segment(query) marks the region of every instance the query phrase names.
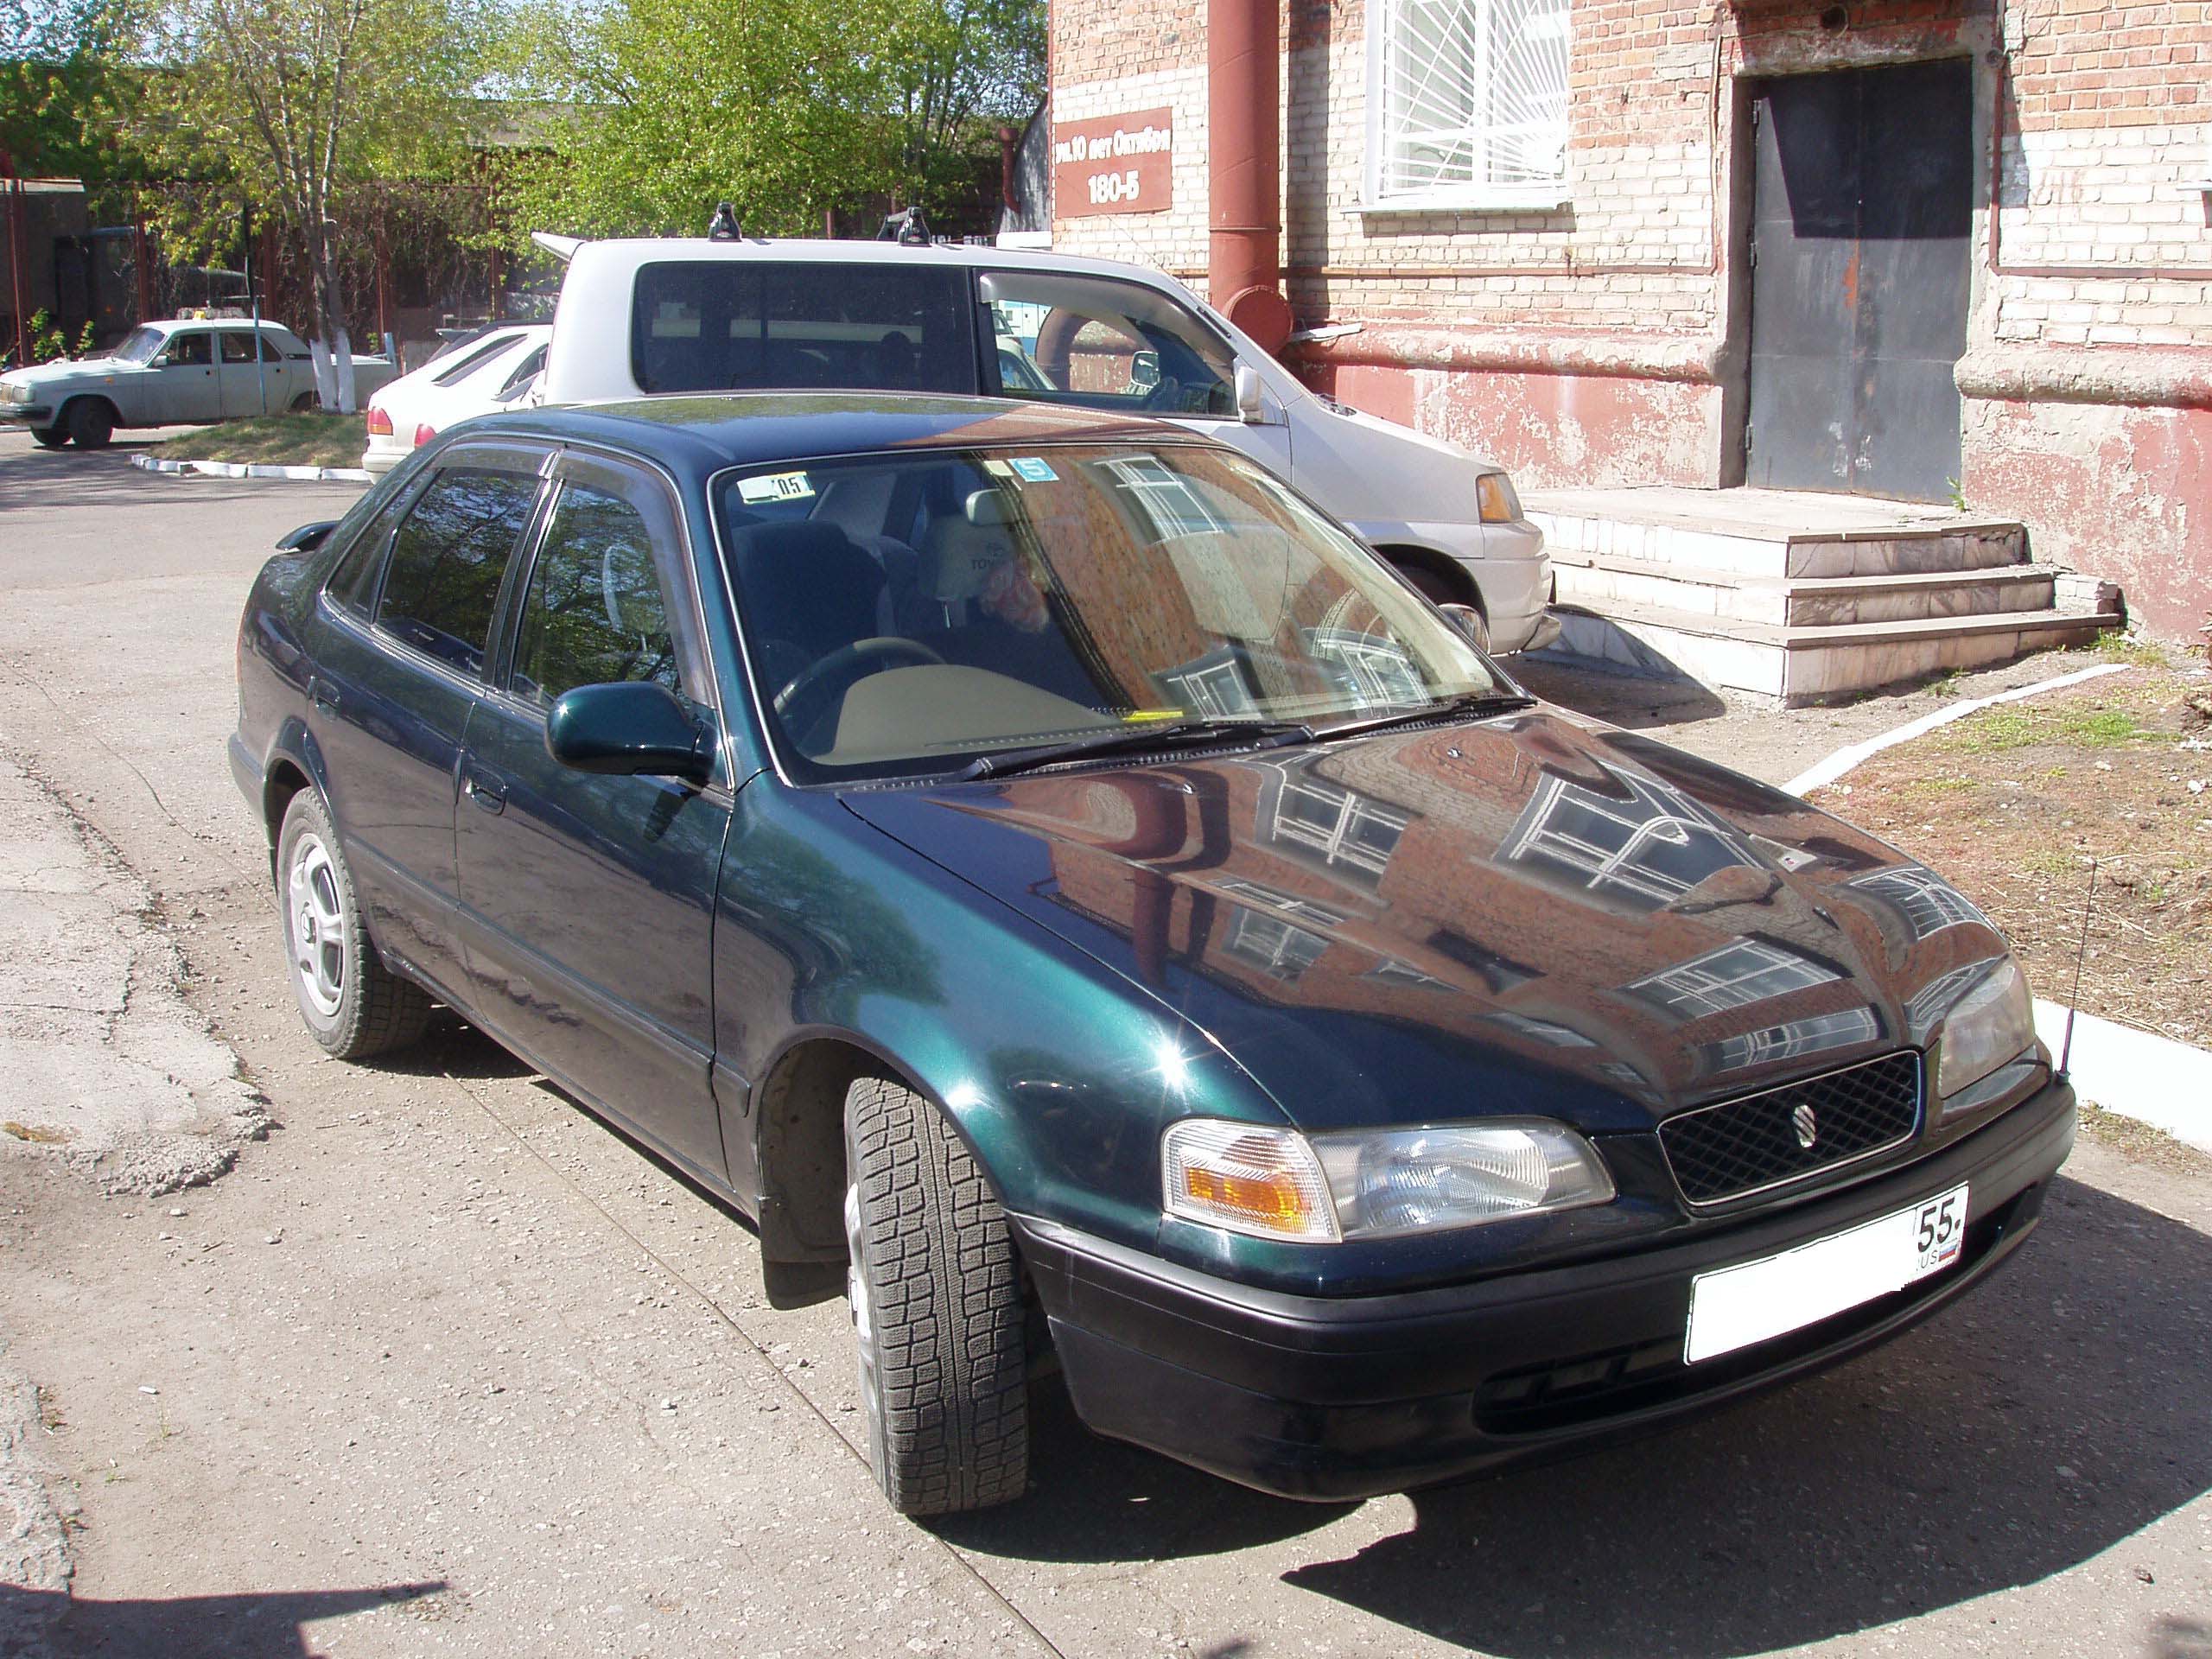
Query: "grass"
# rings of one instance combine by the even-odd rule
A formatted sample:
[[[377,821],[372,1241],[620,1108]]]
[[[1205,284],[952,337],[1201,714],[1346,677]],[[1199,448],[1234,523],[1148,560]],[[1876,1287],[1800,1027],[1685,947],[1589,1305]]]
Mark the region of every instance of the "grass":
[[[366,442],[365,416],[322,411],[308,411],[249,418],[202,428],[161,445],[159,454],[166,459],[348,467],[358,467]]]
[[[1948,738],[1947,747],[1974,754],[1999,753],[2047,743],[2062,743],[2088,750],[2112,750],[2140,742],[2171,743],[2174,735],[2145,728],[2126,710],[2098,709],[2024,711],[1999,708],[1962,721]]]

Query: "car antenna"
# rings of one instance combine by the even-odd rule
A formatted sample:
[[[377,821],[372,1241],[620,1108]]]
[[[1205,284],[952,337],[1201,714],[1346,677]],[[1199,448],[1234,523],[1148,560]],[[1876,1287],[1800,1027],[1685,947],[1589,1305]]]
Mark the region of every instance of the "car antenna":
[[[921,207],[918,203],[884,218],[875,239],[895,241],[902,245],[927,246],[931,243],[931,236]]]
[[[2088,890],[2085,899],[2083,922],[2057,1073],[2062,1078],[2069,1075],[2070,1050],[2098,877],[2099,860],[2091,857]]]
[[[727,200],[718,203],[711,217],[706,233],[709,240],[730,241],[743,239],[743,230],[735,215],[733,204]]]

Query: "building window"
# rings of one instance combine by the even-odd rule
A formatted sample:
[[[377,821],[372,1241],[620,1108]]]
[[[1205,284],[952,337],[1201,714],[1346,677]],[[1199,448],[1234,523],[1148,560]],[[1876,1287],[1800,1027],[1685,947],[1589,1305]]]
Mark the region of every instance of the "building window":
[[[1565,200],[1569,0],[1370,0],[1369,207],[1373,209],[1556,206]]]

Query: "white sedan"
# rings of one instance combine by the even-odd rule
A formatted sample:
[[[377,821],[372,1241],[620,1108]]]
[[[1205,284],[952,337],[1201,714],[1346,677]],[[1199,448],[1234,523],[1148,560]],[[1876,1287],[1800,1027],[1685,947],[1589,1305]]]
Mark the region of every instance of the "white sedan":
[[[515,405],[528,397],[544,363],[551,325],[496,325],[447,348],[428,364],[391,382],[367,404],[368,440],[361,466],[373,475],[388,472],[417,447],[460,420]]]
[[[248,319],[175,319],[140,325],[108,353],[40,365],[0,374],[0,422],[28,428],[41,445],[54,448],[73,442],[83,450],[104,447],[117,428],[215,422],[314,406],[316,397],[313,365],[307,345],[288,327],[264,321],[257,326]],[[353,358],[358,392],[365,397],[391,379],[393,366],[381,355]]]

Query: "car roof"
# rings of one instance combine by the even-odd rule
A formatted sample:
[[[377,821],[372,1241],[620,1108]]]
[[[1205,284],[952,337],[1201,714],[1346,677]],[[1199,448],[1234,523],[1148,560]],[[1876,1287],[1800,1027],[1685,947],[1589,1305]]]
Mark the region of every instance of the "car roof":
[[[664,261],[744,262],[754,260],[875,264],[930,264],[1058,272],[1064,275],[1093,275],[1141,281],[1152,286],[1181,286],[1158,269],[1135,263],[1053,251],[1007,249],[983,243],[905,244],[886,239],[853,239],[747,238],[734,239],[671,237],[584,240],[574,250],[570,263],[604,261],[636,266]]]
[[[728,467],[909,448],[1027,446],[1084,442],[1206,444],[1211,442],[1171,424],[1148,418],[1007,399],[876,392],[760,391],[664,395],[613,403],[544,408],[488,416],[467,423],[464,431],[477,437],[502,435],[590,443],[644,454],[674,467],[703,474]]]

